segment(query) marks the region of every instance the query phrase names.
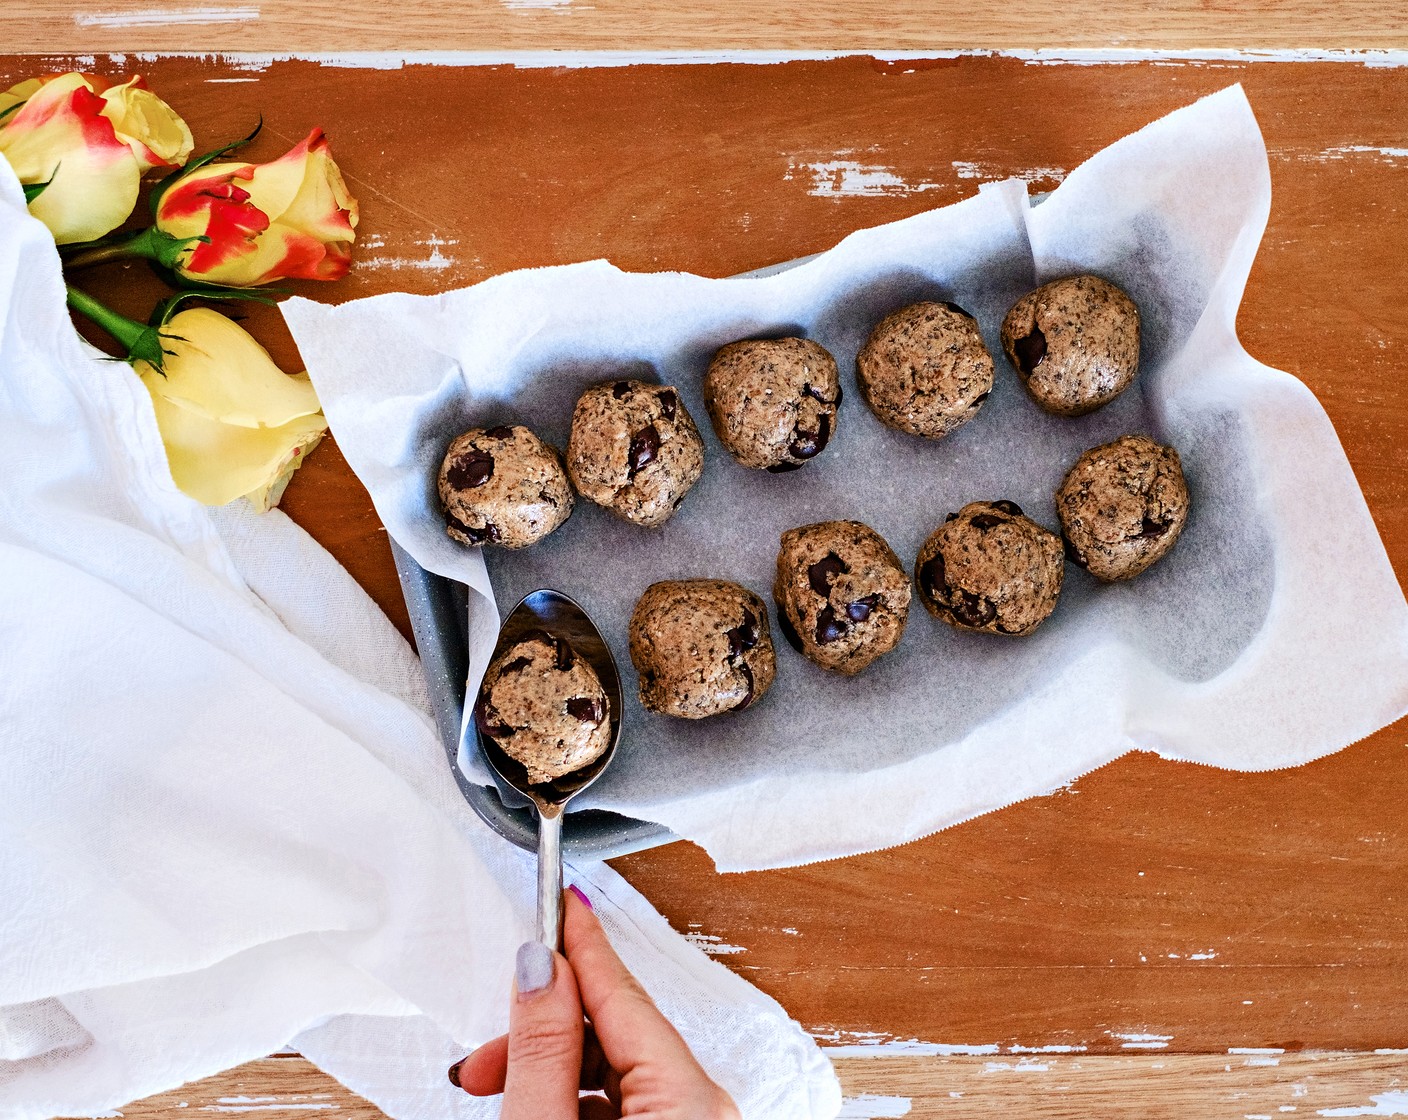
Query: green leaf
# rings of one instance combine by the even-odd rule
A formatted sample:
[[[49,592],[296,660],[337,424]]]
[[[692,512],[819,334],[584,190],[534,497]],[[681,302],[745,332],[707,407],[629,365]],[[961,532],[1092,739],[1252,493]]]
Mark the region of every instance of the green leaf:
[[[164,327],[174,315],[182,302],[191,299],[219,301],[247,301],[272,306],[278,302],[268,295],[268,290],[252,291],[247,289],[227,288],[214,285],[207,285],[177,292],[161,301],[154,310],[148,323],[154,328]]]
[[[151,215],[156,218],[162,197],[180,178],[253,141],[263,129],[262,115],[253,131],[243,138],[189,161],[185,166],[174,171],[156,183],[150,196]]]
[[[54,172],[46,182],[34,184],[27,184],[23,185],[24,196],[27,205],[31,203],[41,195],[52,183],[58,172],[57,165]]]

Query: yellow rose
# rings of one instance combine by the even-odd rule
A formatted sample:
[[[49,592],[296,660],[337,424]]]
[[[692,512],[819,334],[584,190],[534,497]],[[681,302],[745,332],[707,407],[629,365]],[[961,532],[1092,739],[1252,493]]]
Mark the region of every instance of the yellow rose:
[[[245,495],[262,511],[277,504],[292,473],[324,435],[327,425],[306,372],[289,377],[277,367],[263,346],[231,320],[211,309],[199,308],[177,312],[161,330],[165,353],[162,372],[140,359],[133,366],[149,392],[174,481],[183,492],[208,505],[222,505]]]
[[[182,167],[193,150],[192,136],[183,119],[147,89],[139,76],[117,85],[75,72],[22,82],[0,96],[0,152],[24,185],[49,184],[29,205],[30,212],[46,224],[59,244],[88,241],[105,235],[123,223],[136,205],[141,178],[151,170]]]
[[[358,216],[358,202],[349,192],[322,131],[317,129],[277,161],[261,165],[231,162],[207,164],[181,177],[161,194],[156,213],[156,229],[180,241],[202,237],[209,240],[186,248],[176,270],[188,278],[231,286],[254,286],[286,278],[335,280],[347,275]]]

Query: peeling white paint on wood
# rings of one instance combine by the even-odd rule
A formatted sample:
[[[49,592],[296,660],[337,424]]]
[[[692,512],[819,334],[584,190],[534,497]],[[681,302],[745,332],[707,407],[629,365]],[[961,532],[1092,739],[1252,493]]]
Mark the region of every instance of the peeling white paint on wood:
[[[865,1032],[812,1030],[811,1034],[831,1058],[861,1057],[866,1058],[918,1057],[929,1056],[985,1056],[998,1054],[1000,1050],[998,1043],[980,1044],[947,1044],[923,1042],[917,1039],[901,1039],[879,1032]]]
[[[764,65],[803,61],[826,61],[849,57],[872,58],[884,62],[922,61],[966,57],[1005,57],[1040,65],[1125,65],[1143,63],[1198,66],[1318,62],[1344,63],[1376,68],[1408,66],[1408,50],[1296,49],[1264,50],[1207,49],[1201,50],[1158,50],[1104,48],[1081,50],[1060,49],[861,51],[790,51],[768,50],[659,51],[565,50],[283,52],[178,52],[146,53],[137,57],[149,62],[158,57],[207,57],[228,65],[262,69],[281,61],[308,61],[328,67],[393,70],[411,66],[513,66],[517,68],[587,68],[641,65],[690,65],[722,63]],[[243,11],[236,9],[187,9],[191,11]],[[894,77],[915,72],[895,68]],[[109,13],[119,18],[131,13]]]
[[[811,162],[792,163],[783,179],[793,179],[800,170],[810,176],[812,184],[807,193],[816,197],[840,198],[855,197],[876,197],[918,193],[934,189],[939,185],[927,182],[909,183],[891,167],[877,164],[864,164],[856,160],[834,159]]]
[[[240,6],[224,7],[155,8],[140,10],[74,14],[74,23],[80,27],[110,28],[155,27],[178,25],[208,25],[254,21],[260,18],[260,9],[256,6]]]
[[[211,1111],[237,1113],[264,1111],[306,1110],[333,1110],[340,1106],[331,1094],[311,1094],[307,1097],[267,1096],[250,1097],[244,1095],[218,1098],[215,1104],[202,1106],[201,1111]]]
[[[912,1106],[911,1098],[864,1093],[854,1097],[843,1098],[841,1111],[837,1114],[837,1120],[877,1120],[907,1116]]]
[[[1174,1036],[1145,1032],[1108,1032],[1112,1038],[1122,1040],[1121,1049],[1166,1049]]]
[[[726,943],[717,935],[708,935],[693,931],[683,933],[685,939],[704,952],[712,956],[732,955],[747,952],[746,948]]]
[[[1317,1115],[1329,1117],[1385,1117],[1408,1116],[1408,1091],[1393,1090],[1382,1094],[1371,1095],[1372,1105],[1364,1107],[1355,1106],[1317,1110]]]
[[[1006,171],[991,163],[958,160],[951,163],[959,179],[970,179],[991,180],[1011,178],[1017,178],[1027,182],[1046,181],[1062,182],[1068,173],[1063,169],[1054,167],[1037,167],[1013,171]],[[1051,795],[1078,792],[1074,787],[1075,780],[1051,791]]]

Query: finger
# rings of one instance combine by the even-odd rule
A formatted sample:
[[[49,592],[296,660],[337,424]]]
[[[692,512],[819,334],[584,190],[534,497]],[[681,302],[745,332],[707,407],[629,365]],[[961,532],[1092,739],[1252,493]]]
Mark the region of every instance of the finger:
[[[612,1068],[603,1051],[592,1024],[587,1022],[585,1029],[582,1072],[580,1088],[587,1091],[604,1091],[619,1109],[621,1099],[619,1074]]]
[[[568,1120],[576,1116],[583,1041],[582,1008],[574,973],[563,958],[540,943],[530,941],[520,948],[516,962],[515,991],[511,1007],[502,1120]]]
[[[608,1099],[597,1096],[585,1096],[579,1099],[578,1110],[579,1120],[619,1120],[621,1114],[617,1107]]]
[[[475,1097],[496,1095],[504,1092],[508,1053],[508,1034],[485,1043],[452,1067],[449,1074],[451,1082]],[[606,1091],[612,1099],[619,1100],[619,1078],[607,1061],[591,1024],[585,1026],[579,1089],[589,1091]]]
[[[471,1095],[482,1096],[496,1095],[504,1091],[505,1077],[508,1058],[508,1035],[502,1035],[482,1045],[455,1066],[451,1067],[450,1080]]]
[[[581,999],[609,1065],[621,1075],[638,1065],[651,1064],[708,1079],[683,1040],[624,965],[609,942],[597,917],[573,890],[565,894],[564,927],[565,952],[575,974]]]

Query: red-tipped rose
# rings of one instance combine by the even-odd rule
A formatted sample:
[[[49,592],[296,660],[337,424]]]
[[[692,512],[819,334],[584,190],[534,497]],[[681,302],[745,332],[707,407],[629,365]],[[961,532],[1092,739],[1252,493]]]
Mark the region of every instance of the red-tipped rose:
[[[0,157],[9,162],[23,185],[38,188],[29,204],[30,212],[46,224],[60,245],[98,239],[123,223],[135,207],[142,177],[149,172],[182,166],[192,152],[192,137],[184,121],[136,77],[118,85],[94,76],[72,72],[28,80],[0,93]]]
[[[348,273],[359,206],[347,189],[321,129],[314,129],[304,141],[275,162],[261,165],[229,162],[208,164],[180,177],[160,196],[155,226],[177,240],[205,237],[209,241],[188,246],[175,269],[185,277],[204,282],[245,287],[286,279],[338,280]]]

